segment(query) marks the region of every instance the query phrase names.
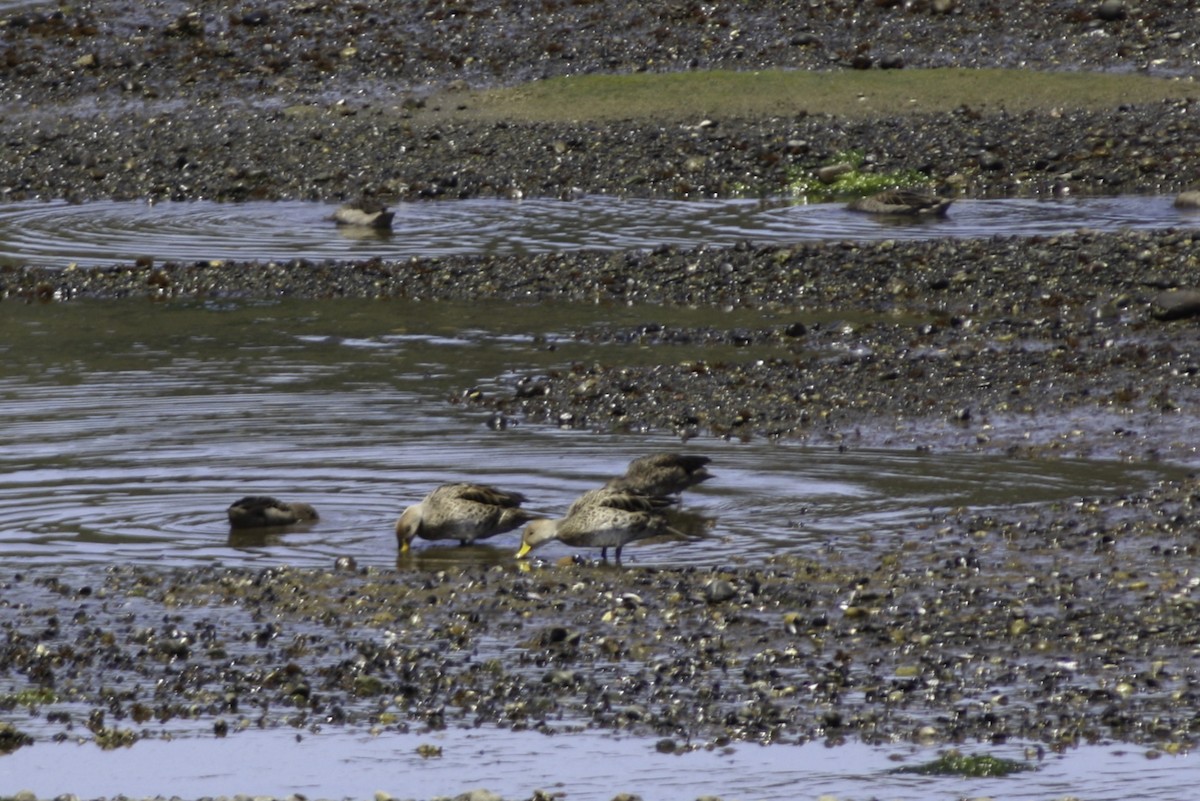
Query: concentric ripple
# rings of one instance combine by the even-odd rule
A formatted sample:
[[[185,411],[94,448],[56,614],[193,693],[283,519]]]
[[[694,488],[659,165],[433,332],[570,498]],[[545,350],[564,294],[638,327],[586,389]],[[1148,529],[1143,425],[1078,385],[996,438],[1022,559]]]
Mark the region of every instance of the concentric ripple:
[[[677,201],[594,197],[568,201],[543,199],[516,201],[486,199],[399,204],[391,235],[337,227],[330,221],[334,206],[304,202],[186,203],[92,202],[74,205],[62,202],[0,204],[0,250],[6,263],[56,267],[102,265],[148,257],[169,261],[398,258],[468,254],[498,254],[546,252],[580,249],[646,249],[665,244],[729,246],[745,240],[768,243],[837,239],[871,240],[1006,235],[1048,235],[1079,229],[1160,228],[1196,222],[1196,213],[1173,208],[1170,197],[1147,197],[958,201],[945,220],[899,223],[846,211],[841,204],[797,204],[783,200],[763,201],[741,200]]]
[[[554,338],[563,319],[579,325],[614,312],[589,306],[547,312],[539,318],[545,330],[529,331],[530,319],[514,323],[499,310],[474,303],[472,328],[460,328],[467,309],[447,304],[291,301],[274,304],[172,305],[83,303],[41,308],[10,306],[0,321],[0,420],[0,559],[11,568],[24,564],[81,567],[131,562],[182,565],[233,563],[328,565],[338,556],[353,556],[362,564],[396,564],[393,524],[400,510],[443,481],[484,481],[525,493],[534,512],[559,515],[576,496],[620,472],[635,455],[682,446],[673,438],[587,434],[528,424],[488,428],[489,410],[455,402],[464,387],[485,386],[503,370],[545,369],[575,360],[603,359],[603,349],[567,341],[553,351],[531,349],[510,327]],[[1052,500],[1143,486],[1168,468],[1099,462],[1015,460],[971,455],[926,455],[897,451],[839,451],[710,440],[685,446],[711,455],[717,478],[684,497],[691,525],[711,524],[708,538],[695,544],[649,543],[628,548],[626,560],[642,564],[713,565],[737,559],[762,560],[775,553],[818,554],[832,544],[851,555],[860,536],[904,538],[935,528],[939,510]],[[268,495],[315,504],[321,520],[282,531],[230,535],[224,509],[243,495]],[[414,563],[422,568],[511,561],[519,536],[513,532],[472,548],[419,543]],[[551,559],[571,550],[554,543],[543,552]],[[404,320],[411,333],[396,333],[396,320]]]

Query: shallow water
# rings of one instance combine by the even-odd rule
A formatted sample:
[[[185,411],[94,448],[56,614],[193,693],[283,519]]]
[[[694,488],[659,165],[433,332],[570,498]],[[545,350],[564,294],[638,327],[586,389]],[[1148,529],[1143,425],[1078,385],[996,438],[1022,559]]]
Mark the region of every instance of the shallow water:
[[[1100,230],[1147,229],[1198,224],[1198,213],[1174,208],[1169,196],[956,201],[945,220],[897,221],[846,211],[842,204],[800,204],[784,200],[663,201],[588,196],[571,202],[546,199],[511,201],[487,199],[399,204],[391,236],[336,227],[329,219],[336,206],[303,202],[189,203],[91,202],[82,204],[25,202],[0,205],[0,264],[64,267],[72,263],[85,266],[127,262],[143,256],[172,261],[227,260],[400,258],[460,254],[511,254],[583,249],[646,249],[665,244],[730,246],[741,241],[781,244],[806,240],[850,239],[859,240],[1051,235],[1083,228]]]
[[[62,793],[173,797],[228,795],[231,785],[246,794],[281,797],[298,792],[310,798],[369,798],[381,790],[400,798],[427,798],[484,787],[506,798],[529,798],[535,789],[562,793],[573,801],[608,801],[622,791],[658,801],[691,801],[702,796],[765,801],[826,798],[926,801],[992,797],[1016,801],[1044,801],[1048,798],[1084,798],[1090,801],[1122,801],[1133,796],[1170,800],[1200,780],[1200,765],[1194,755],[1155,758],[1142,749],[1105,745],[1082,747],[1029,762],[1037,770],[1000,778],[929,777],[891,772],[897,767],[927,763],[939,755],[938,749],[907,746],[877,748],[851,743],[830,747],[820,744],[759,746],[748,743],[675,755],[656,753],[654,740],[586,731],[556,736],[499,729],[474,729],[405,734],[386,732],[376,737],[277,730],[240,732],[225,739],[202,738],[138,742],[134,747],[105,752],[90,744],[42,744],[22,750],[5,783],[10,787],[32,789],[43,799]],[[984,750],[965,747],[961,751],[1024,760],[1023,748],[1013,744]],[[442,748],[440,757],[422,758],[416,751],[422,744]]]
[[[540,309],[535,317],[509,307],[369,301],[292,301],[266,304],[80,302],[48,307],[7,306],[0,322],[0,416],[0,556],[8,568],[27,565],[271,563],[329,566],[337,556],[352,555],[363,564],[395,564],[393,524],[399,511],[439,483],[457,480],[485,481],[526,493],[535,511],[559,515],[576,495],[621,472],[629,459],[653,449],[685,447],[712,456],[717,478],[685,496],[685,510],[714,520],[709,538],[700,543],[631,545],[626,561],[642,564],[717,564],[739,559],[758,561],[779,552],[819,554],[833,542],[843,557],[886,538],[921,537],[947,508],[1043,501],[1136,489],[1175,469],[1110,462],[1021,460],[969,454],[931,456],[899,451],[848,451],[701,439],[684,446],[670,437],[590,434],[525,423],[496,431],[486,425],[489,411],[457,402],[464,387],[488,388],[499,377],[603,358],[605,348],[561,339],[567,329],[619,318],[645,322],[644,311],[587,306]],[[313,502],[322,519],[281,533],[229,535],[224,508],[247,493]],[[511,559],[519,535],[512,533],[470,548],[429,545],[416,555],[417,566]],[[687,323],[702,312],[655,310],[658,321]],[[754,312],[740,312],[728,323],[771,323]],[[653,357],[693,358],[692,347],[672,348]],[[550,557],[568,551],[554,543],[543,552]]]
[[[686,495],[685,508],[714,520],[710,538],[692,545],[648,544],[626,550],[627,565],[754,563],[780,551],[851,560],[906,538],[932,536],[945,509],[1041,501],[1132,490],[1177,471],[1169,466],[825,449],[699,439],[684,445],[668,437],[591,434],[528,424],[492,431],[487,411],[457,402],[464,387],[490,388],[516,374],[606,357],[606,347],[570,342],[563,333],[598,324],[713,325],[713,310],[355,301],[171,302],[84,302],[35,306],[4,303],[0,312],[0,560],[6,573],[56,571],[70,583],[103,565],[331,565],[335,556],[354,556],[360,564],[416,570],[513,559],[515,533],[471,548],[420,543],[414,557],[399,562],[391,529],[397,512],[439,482],[461,479],[485,480],[525,492],[539,512],[560,513],[575,495],[623,469],[628,459],[653,449],[682,447],[711,455],[716,479]],[[510,798],[527,797],[537,787],[602,801],[623,790],[661,801],[715,794],[728,799],[852,798],[929,799],[992,796],[1017,799],[1169,797],[1200,779],[1193,757],[1146,759],[1140,751],[1099,745],[1048,758],[1038,771],[1003,780],[938,779],[889,773],[896,764],[931,760],[936,752],[922,749],[738,744],[730,750],[667,756],[654,751],[654,741],[591,731],[553,736],[494,728],[404,735],[338,727],[321,731],[281,729],[236,731],[223,741],[193,729],[114,751],[38,738],[38,744],[0,758],[0,789],[31,788],[40,795],[196,797],[240,792],[334,798],[368,797],[377,790],[420,799],[483,785]],[[252,492],[310,501],[322,512],[321,521],[281,533],[230,537],[223,514],[229,502]],[[737,309],[716,322],[732,327],[778,325],[769,313]],[[698,348],[675,346],[645,350],[647,360],[697,358]],[[19,708],[3,717],[36,735],[47,721]],[[423,760],[414,751],[422,742],[442,746],[442,758]],[[0,676],[0,694],[26,686],[23,676]],[[570,552],[554,544],[543,553],[550,559]],[[988,752],[1021,758],[1019,747]],[[720,348],[706,348],[706,358],[724,358]]]

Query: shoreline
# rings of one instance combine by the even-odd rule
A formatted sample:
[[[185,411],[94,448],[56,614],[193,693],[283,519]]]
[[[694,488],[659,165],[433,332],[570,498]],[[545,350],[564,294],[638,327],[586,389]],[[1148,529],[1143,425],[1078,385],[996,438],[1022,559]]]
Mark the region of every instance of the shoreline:
[[[527,728],[556,715],[687,742],[771,742],[784,738],[996,743],[1026,739],[1054,749],[1107,740],[1184,753],[1200,743],[1195,697],[1197,480],[1191,476],[1127,494],[991,511],[945,510],[899,546],[878,545],[870,560],[850,565],[833,548],[820,560],[787,559],[698,570],[612,569],[589,562],[422,572],[400,562],[388,571],[111,568],[76,586],[45,570],[3,578],[11,634],[0,642],[0,666],[18,689],[6,702],[68,732],[115,744],[137,741],[137,726],[187,719],[210,727],[256,716],[389,726],[474,719]],[[353,5],[269,0],[253,9],[218,0],[196,10],[111,4],[23,9],[0,13],[0,77],[7,158],[0,162],[0,199],[430,199],[575,196],[578,192],[668,198],[779,195],[796,177],[858,151],[877,172],[916,171],[950,194],[977,197],[1179,192],[1200,185],[1200,104],[1188,96],[1080,110],[1071,102],[1010,112],[983,102],[910,114],[834,115],[795,106],[761,116],[718,113],[578,122],[496,119],[486,93],[544,77],[717,69],[836,69],[1012,67],[1175,74],[1194,81],[1200,19],[1186,3],[1163,8],[1112,1],[1064,8],[1026,0],[984,10],[956,0],[763,7],[571,3],[530,16],[522,3]],[[662,324],[571,333],[663,354],[653,367],[612,362],[514,378],[507,390],[469,401],[498,415],[691,437],[792,438],[826,446],[977,450],[1026,458],[1089,456],[1196,464],[1200,429],[1200,333],[1187,297],[1200,288],[1199,225],[1165,231],[926,242],[836,243],[384,262],[133,264],[101,269],[0,268],[0,303],[183,302],[213,298],[509,299],[516,303],[586,301],[619,304],[760,308],[787,319],[752,330]],[[742,348],[744,361],[674,360],[673,342]],[[499,648],[513,659],[466,660],[462,654]]]

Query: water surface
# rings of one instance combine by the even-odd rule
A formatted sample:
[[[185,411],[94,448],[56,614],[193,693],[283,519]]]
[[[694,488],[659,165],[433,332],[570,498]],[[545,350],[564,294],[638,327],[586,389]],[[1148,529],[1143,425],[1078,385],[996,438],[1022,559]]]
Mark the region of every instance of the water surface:
[[[140,742],[132,748],[106,752],[89,744],[43,744],[23,749],[8,784],[34,790],[42,799],[66,792],[82,793],[77,782],[63,780],[62,764],[87,777],[91,792],[115,795],[118,790],[132,797],[178,796],[184,787],[191,797],[229,795],[231,786],[249,795],[284,797],[296,792],[310,798],[371,798],[380,790],[399,798],[429,798],[484,787],[509,799],[529,798],[538,788],[575,801],[609,801],[621,791],[656,801],[691,801],[707,795],[732,800],[784,801],[825,798],[903,801],[957,801],[964,798],[993,798],[1020,801],[1077,798],[1093,801],[1122,801],[1135,796],[1158,799],[1182,798],[1179,790],[1200,781],[1200,767],[1194,755],[1152,758],[1142,749],[1107,745],[1085,746],[1029,762],[1037,771],[1000,778],[927,777],[893,772],[896,767],[929,763],[940,751],[916,746],[870,747],[855,743],[758,746],[750,743],[673,755],[658,754],[651,739],[583,732],[555,736],[498,729],[471,729],[419,733],[346,736],[281,730],[244,732],[224,738]],[[982,752],[1018,761],[1026,759],[1019,743]],[[421,745],[441,747],[440,757],[422,758],[416,751]]]
[[[921,536],[946,509],[1037,502],[1136,489],[1176,468],[1093,461],[1042,461],[969,454],[925,455],[910,451],[846,451],[761,442],[731,443],[705,437],[684,445],[670,437],[572,432],[526,422],[500,430],[489,427],[490,409],[462,402],[465,389],[493,390],[519,375],[605,358],[606,348],[567,340],[566,331],[605,321],[645,321],[646,311],[581,305],[538,309],[536,314],[501,305],[360,301],[289,301],[273,303],[154,303],[82,302],[34,308],[7,303],[0,325],[0,554],[6,565],[80,565],[133,562],[175,565],[254,562],[328,566],[337,556],[350,555],[367,564],[395,564],[393,523],[400,510],[443,481],[481,481],[524,492],[537,512],[560,515],[575,496],[622,472],[628,460],[651,450],[683,447],[712,456],[717,478],[685,496],[685,510],[713,519],[712,538],[694,545],[650,544],[629,548],[629,559],[640,564],[717,564],[735,560],[760,561],[775,553],[819,554],[832,543],[849,555],[863,535],[875,542]],[[313,502],[322,519],[283,533],[229,535],[224,509],[247,493]],[[472,548],[422,547],[421,559],[454,561],[511,559],[519,535],[512,533]],[[712,311],[656,310],[659,321],[686,324]],[[702,354],[697,347],[656,348],[648,357],[686,360]],[[729,324],[772,324],[770,316],[751,311],[727,315]],[[775,356],[770,345],[738,358]],[[546,554],[566,553],[565,546],[552,544]]]
[[[786,200],[742,200],[670,201],[589,196],[573,201],[538,199],[519,201],[484,199],[399,204],[391,236],[333,226],[330,217],[336,206],[306,202],[156,203],[98,201],[79,204],[22,202],[0,206],[0,263],[62,267],[71,264],[86,266],[126,262],[142,257],[178,261],[222,259],[393,259],[461,254],[499,254],[553,252],[580,249],[647,249],[666,244],[689,248],[701,244],[727,247],[742,241],[777,244],[834,239],[870,240],[1051,235],[1086,228],[1100,230],[1149,229],[1200,224],[1200,213],[1173,208],[1170,196],[956,201],[945,219],[921,222],[889,220],[845,210],[843,204],[804,204]]]

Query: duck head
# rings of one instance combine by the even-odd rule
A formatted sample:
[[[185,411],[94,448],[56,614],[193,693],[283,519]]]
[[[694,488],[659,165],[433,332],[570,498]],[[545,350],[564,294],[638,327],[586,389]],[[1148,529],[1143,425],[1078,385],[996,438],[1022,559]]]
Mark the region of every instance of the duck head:
[[[421,511],[418,505],[407,507],[396,522],[395,529],[399,549],[402,554],[409,552],[412,540],[419,534],[421,523]]]
[[[535,548],[557,537],[558,521],[551,519],[537,519],[530,522],[524,529],[522,533],[522,543],[516,555],[518,559],[523,558]]]

